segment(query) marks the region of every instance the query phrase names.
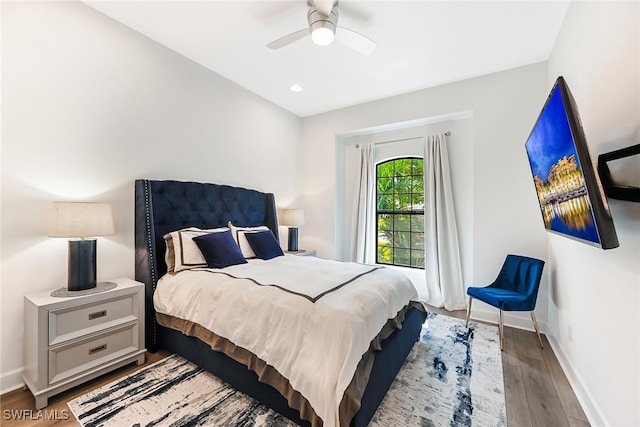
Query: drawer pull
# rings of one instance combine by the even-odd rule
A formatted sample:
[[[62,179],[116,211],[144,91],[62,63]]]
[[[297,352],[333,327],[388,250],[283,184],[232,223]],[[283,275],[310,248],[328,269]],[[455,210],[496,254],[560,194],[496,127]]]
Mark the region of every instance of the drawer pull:
[[[104,317],[107,315],[107,311],[105,310],[104,310],[88,314],[89,320],[94,320],[98,318]]]
[[[96,353],[107,349],[107,344],[103,344],[103,345],[89,349],[89,355],[92,355]]]

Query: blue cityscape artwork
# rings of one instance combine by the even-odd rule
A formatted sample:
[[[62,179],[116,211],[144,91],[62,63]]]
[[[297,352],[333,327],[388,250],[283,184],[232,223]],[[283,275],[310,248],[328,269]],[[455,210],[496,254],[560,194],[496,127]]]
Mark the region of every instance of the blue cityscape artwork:
[[[526,146],[541,210],[546,229],[599,244],[600,242],[582,170],[571,131],[559,86],[556,86],[549,99],[527,141]]]

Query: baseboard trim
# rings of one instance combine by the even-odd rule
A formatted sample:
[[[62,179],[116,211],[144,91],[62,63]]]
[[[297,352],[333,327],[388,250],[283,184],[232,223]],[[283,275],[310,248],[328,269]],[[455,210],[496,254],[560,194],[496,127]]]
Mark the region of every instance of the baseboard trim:
[[[552,349],[576,396],[582,407],[589,422],[593,426],[607,426],[611,425],[606,420],[602,412],[589,392],[579,374],[574,370],[565,354],[553,335],[546,335]]]
[[[0,376],[0,386],[1,384],[0,394],[3,395],[6,393],[16,390],[24,386],[23,377],[22,379],[23,368],[19,368],[14,370],[4,373]]]

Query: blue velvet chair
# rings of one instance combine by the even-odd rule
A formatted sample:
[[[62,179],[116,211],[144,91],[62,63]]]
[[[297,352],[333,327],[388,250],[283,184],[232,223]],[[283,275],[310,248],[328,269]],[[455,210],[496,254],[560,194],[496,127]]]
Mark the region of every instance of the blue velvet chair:
[[[534,312],[540,282],[544,265],[544,261],[537,259],[512,254],[507,256],[502,268],[495,281],[486,287],[468,287],[469,302],[466,323],[468,327],[473,297],[501,310],[499,328],[501,349],[503,349],[504,326],[503,321],[503,311],[529,311],[532,319],[541,349],[543,345]]]

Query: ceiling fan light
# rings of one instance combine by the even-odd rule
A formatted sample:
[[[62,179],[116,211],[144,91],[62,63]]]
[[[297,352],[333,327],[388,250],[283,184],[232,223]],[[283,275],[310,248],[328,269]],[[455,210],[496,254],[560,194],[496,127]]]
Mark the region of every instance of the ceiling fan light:
[[[332,9],[328,16],[321,13],[316,6],[311,6],[308,12],[307,18],[312,40],[316,45],[322,46],[326,46],[332,43],[335,35],[338,17],[337,9]]]
[[[334,39],[334,33],[331,29],[323,27],[319,27],[314,29],[311,34],[312,41],[317,45],[322,46],[326,46],[332,43]]]

